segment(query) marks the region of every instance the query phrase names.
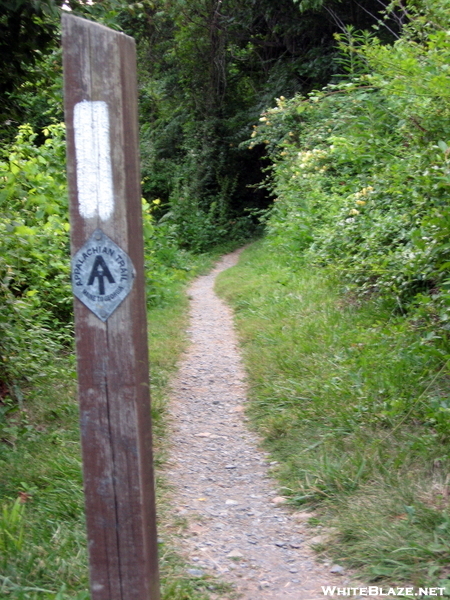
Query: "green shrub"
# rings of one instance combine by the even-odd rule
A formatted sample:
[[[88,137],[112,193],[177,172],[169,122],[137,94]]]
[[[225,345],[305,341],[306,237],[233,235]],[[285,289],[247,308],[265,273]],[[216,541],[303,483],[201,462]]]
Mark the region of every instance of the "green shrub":
[[[15,143],[5,150],[0,166],[1,189],[0,198],[0,382],[8,387],[11,394],[17,396],[17,386],[20,381],[28,380],[57,366],[57,357],[61,347],[70,343],[72,303],[69,276],[68,221],[64,163],[65,159],[64,126],[55,124],[44,131],[47,140],[40,147],[35,144],[36,135],[28,125],[20,127]]]
[[[332,265],[359,293],[380,295],[399,311],[415,309],[420,317],[445,329],[450,315],[449,279],[448,275],[449,259],[450,210],[448,188],[450,181],[450,112],[449,77],[446,66],[450,58],[450,42],[446,31],[448,16],[438,11],[439,22],[431,24],[423,13],[411,14],[409,23],[398,42],[391,46],[383,46],[373,36],[350,33],[347,42],[337,36],[346,57],[354,56],[361,72],[358,76],[352,63],[352,76],[305,97],[278,98],[276,106],[263,113],[250,141],[250,147],[265,143],[275,161],[267,185],[277,198],[265,226],[272,246],[289,249],[293,256],[301,256],[318,265]]]

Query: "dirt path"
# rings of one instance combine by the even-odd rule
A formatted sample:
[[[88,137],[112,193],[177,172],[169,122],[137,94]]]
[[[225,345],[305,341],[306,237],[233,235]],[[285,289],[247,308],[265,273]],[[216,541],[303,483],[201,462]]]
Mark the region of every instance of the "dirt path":
[[[306,600],[323,598],[321,585],[348,585],[347,576],[332,574],[340,567],[317,564],[306,540],[310,535],[304,525],[304,514],[294,515],[279,503],[274,480],[268,476],[268,456],[258,448],[258,438],[246,428],[243,408],[246,398],[245,376],[239,355],[230,309],[214,294],[213,287],[216,275],[237,263],[238,251],[224,257],[211,274],[198,278],[191,287],[191,320],[189,330],[191,344],[182,361],[173,388],[171,413],[173,421],[173,442],[168,477],[173,489],[177,512],[186,517],[190,525],[187,536],[183,538],[184,552],[195,568],[190,570],[192,575],[215,574],[233,584],[244,600]]]

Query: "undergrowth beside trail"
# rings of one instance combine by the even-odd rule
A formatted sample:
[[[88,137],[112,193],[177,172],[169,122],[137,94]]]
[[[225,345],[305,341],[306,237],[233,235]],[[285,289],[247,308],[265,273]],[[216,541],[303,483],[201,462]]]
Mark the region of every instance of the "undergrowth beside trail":
[[[393,313],[378,300],[361,301],[355,298],[329,270],[310,266],[291,254],[270,250],[269,243],[262,241],[243,252],[239,265],[218,276],[217,290],[234,306],[251,388],[251,400],[248,410],[258,431],[263,435],[265,446],[279,463],[274,469],[283,493],[295,507],[312,508],[316,511],[310,524],[323,527],[323,543],[316,548],[327,553],[337,562],[358,570],[366,581],[383,581],[392,585],[406,582],[415,585],[446,586],[450,591],[450,499],[449,492],[450,438],[449,416],[446,401],[449,392],[448,349],[444,340],[434,339],[418,323]]]
[[[16,600],[89,600],[88,575],[77,402],[76,398],[74,360],[69,356],[60,361],[58,377],[41,377],[23,391],[26,399],[19,405],[6,397],[0,407],[0,598]],[[149,311],[149,331],[151,366],[152,412],[154,431],[155,461],[157,473],[158,518],[162,600],[207,600],[207,589],[220,590],[220,584],[209,579],[193,577],[187,573],[185,563],[175,550],[175,535],[170,508],[170,494],[160,470],[166,458],[166,402],[168,381],[186,341],[180,333],[185,326],[187,303],[182,284],[172,284],[166,305],[151,307]],[[199,256],[192,268],[192,274],[208,269],[217,254]]]

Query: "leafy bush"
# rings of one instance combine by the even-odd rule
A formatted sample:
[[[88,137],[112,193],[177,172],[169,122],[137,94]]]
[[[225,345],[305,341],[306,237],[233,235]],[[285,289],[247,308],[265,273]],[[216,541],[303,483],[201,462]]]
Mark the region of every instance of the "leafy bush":
[[[16,387],[18,382],[31,378],[41,373],[44,367],[51,370],[61,346],[68,344],[71,338],[71,294],[69,280],[68,219],[64,164],[65,156],[64,129],[62,125],[53,125],[44,131],[47,140],[40,147],[35,144],[36,135],[27,124],[20,128],[15,143],[5,150],[0,166],[0,177],[3,183],[0,197],[0,383],[9,387],[10,394],[17,395]]]
[[[171,300],[173,294],[176,294],[178,289],[175,283],[186,281],[193,266],[194,260],[191,254],[184,250],[180,249],[177,232],[175,225],[167,220],[157,221],[154,213],[158,211],[161,201],[157,199],[150,204],[143,199],[144,256],[145,260],[146,288],[147,300],[148,305],[153,307],[164,306]]]
[[[421,316],[438,322],[445,328],[450,315],[448,239],[450,231],[450,208],[448,200],[448,187],[450,180],[450,116],[449,77],[446,67],[450,57],[450,41],[445,29],[448,19],[442,12],[437,15],[442,19],[433,25],[419,11],[412,15],[400,39],[392,46],[382,46],[376,38],[367,35],[353,36],[351,47],[338,35],[338,41],[347,53],[356,55],[361,74],[331,85],[306,97],[297,96],[289,100],[279,97],[277,105],[263,113],[250,141],[250,147],[263,143],[270,151],[274,161],[269,187],[277,197],[267,223],[267,232],[272,244],[286,248],[295,255],[305,256],[317,264],[331,264],[363,294],[376,292],[402,311],[416,305]]]

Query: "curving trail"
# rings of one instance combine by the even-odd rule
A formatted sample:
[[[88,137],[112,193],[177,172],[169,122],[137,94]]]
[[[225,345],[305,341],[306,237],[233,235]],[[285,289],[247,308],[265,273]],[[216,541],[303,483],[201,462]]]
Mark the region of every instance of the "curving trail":
[[[190,288],[191,303],[190,346],[182,359],[172,390],[171,414],[172,420],[172,449],[167,476],[172,487],[176,511],[188,519],[189,529],[182,541],[184,553],[193,566],[192,575],[211,573],[233,584],[244,600],[304,600],[323,599],[321,585],[349,585],[347,577],[330,573],[330,566],[317,564],[308,545],[303,513],[294,514],[278,503],[274,480],[268,476],[268,456],[258,448],[258,437],[246,427],[243,409],[246,399],[245,375],[240,358],[230,310],[213,292],[214,280],[218,273],[236,264],[240,250],[224,257],[210,274],[198,278]]]

